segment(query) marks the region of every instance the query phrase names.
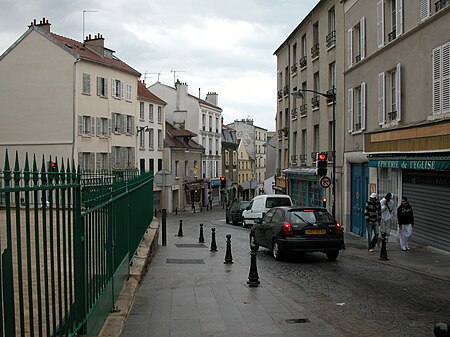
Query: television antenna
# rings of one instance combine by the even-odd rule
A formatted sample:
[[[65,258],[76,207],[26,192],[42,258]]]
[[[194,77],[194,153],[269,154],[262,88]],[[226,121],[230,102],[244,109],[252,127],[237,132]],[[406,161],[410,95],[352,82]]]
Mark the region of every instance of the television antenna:
[[[98,10],[83,10],[82,21],[82,37],[81,42],[84,43],[85,35],[85,14],[87,13],[91,13],[98,12]]]
[[[148,77],[149,78],[153,77],[149,75],[157,75],[157,81],[160,82],[160,76],[165,75],[169,75],[168,73],[162,72],[150,72],[146,71],[144,74],[144,83]]]
[[[184,70],[170,70],[171,74],[172,72],[174,76],[174,86],[176,82],[176,73],[185,72]]]

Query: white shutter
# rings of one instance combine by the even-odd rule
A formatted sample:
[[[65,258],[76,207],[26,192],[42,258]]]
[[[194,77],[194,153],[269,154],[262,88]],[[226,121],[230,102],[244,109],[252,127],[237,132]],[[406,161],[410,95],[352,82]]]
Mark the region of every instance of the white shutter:
[[[365,130],[366,126],[366,83],[364,82],[362,83],[361,84],[361,88],[360,92],[361,96],[361,104],[360,108],[361,116],[361,130]]]
[[[97,128],[96,129],[97,133],[96,134],[97,136],[101,136],[102,135],[101,132],[101,118],[97,117],[96,118],[96,124]]]
[[[433,100],[433,114],[439,114],[442,112],[441,99],[442,88],[441,87],[441,68],[442,50],[440,46],[432,51],[432,68],[433,68],[432,72],[433,86],[432,90]]]
[[[106,98],[108,94],[108,82],[107,78],[104,78],[104,82],[103,80],[104,86],[104,94]]]
[[[442,113],[450,113],[450,42],[442,46]]]
[[[129,127],[127,123],[127,115],[123,115],[123,126],[122,133],[128,133],[128,127]]]
[[[111,136],[112,128],[112,123],[111,119],[108,119],[108,134],[109,138]]]
[[[360,38],[361,42],[360,44],[361,48],[360,53],[360,58],[362,61],[365,57],[365,17],[362,17],[360,20]]]
[[[348,131],[349,133],[353,132],[353,88],[350,88],[348,91],[347,104],[347,113],[348,127]]]
[[[421,21],[423,21],[429,17],[430,13],[430,0],[420,0],[420,17]]]
[[[83,116],[78,116],[78,135],[82,135],[83,133]]]
[[[120,98],[123,98],[124,96],[124,82],[120,81]]]
[[[96,164],[95,171],[98,172],[102,169],[101,160],[102,159],[102,155],[101,153],[97,153],[96,156]]]
[[[114,78],[110,79],[112,80],[112,97],[116,97],[116,82]]]
[[[380,48],[384,46],[384,0],[380,0],[377,4],[377,44],[378,48]]]
[[[396,37],[400,36],[403,32],[403,15],[402,0],[395,0],[396,2],[397,13],[396,14]]]
[[[352,45],[353,39],[353,30],[351,27],[348,31],[347,42],[347,61],[348,67],[349,69],[352,65],[353,57]]]
[[[378,86],[377,90],[378,98],[377,102],[378,120],[379,125],[385,124],[386,120],[385,111],[385,73],[383,72],[378,75]]]
[[[397,116],[396,120],[399,121],[401,120],[401,65],[399,64],[397,64],[396,69],[396,86],[397,90],[396,92],[397,112]]]
[[[91,126],[91,130],[90,134],[91,136],[95,136],[96,128],[95,123],[95,119],[94,117],[90,117]]]

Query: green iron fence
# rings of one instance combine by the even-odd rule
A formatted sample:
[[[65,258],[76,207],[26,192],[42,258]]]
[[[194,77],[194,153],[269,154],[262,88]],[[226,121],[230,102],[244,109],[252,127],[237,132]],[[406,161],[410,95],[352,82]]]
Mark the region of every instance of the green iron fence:
[[[28,154],[21,169],[17,152],[13,169],[11,168],[7,151],[4,166],[0,174],[0,336],[73,336],[78,333],[98,334],[109,312],[114,309],[114,304],[129,272],[129,263],[152,219],[153,199],[153,173],[139,175],[135,172],[107,172],[99,174],[81,174],[75,167],[74,163],[66,163],[47,165],[43,157],[40,170],[35,157],[30,168]]]

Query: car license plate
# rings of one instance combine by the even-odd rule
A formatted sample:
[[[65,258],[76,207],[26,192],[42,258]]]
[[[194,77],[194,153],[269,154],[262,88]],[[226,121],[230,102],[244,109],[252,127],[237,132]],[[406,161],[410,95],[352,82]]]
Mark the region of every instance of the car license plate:
[[[306,229],[305,232],[306,234],[321,235],[326,234],[326,230],[324,229]]]

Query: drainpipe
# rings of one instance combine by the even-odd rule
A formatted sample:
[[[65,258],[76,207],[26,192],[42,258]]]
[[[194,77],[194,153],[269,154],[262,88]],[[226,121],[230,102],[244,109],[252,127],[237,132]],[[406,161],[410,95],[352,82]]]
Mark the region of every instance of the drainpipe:
[[[76,96],[77,92],[76,87],[77,80],[76,75],[76,67],[77,63],[81,61],[79,58],[74,62],[73,67],[73,101],[72,106],[73,112],[73,124],[72,151],[72,159],[75,160],[74,156],[75,152],[75,146],[78,124],[77,126],[76,105]],[[78,166],[78,161],[77,164]]]

